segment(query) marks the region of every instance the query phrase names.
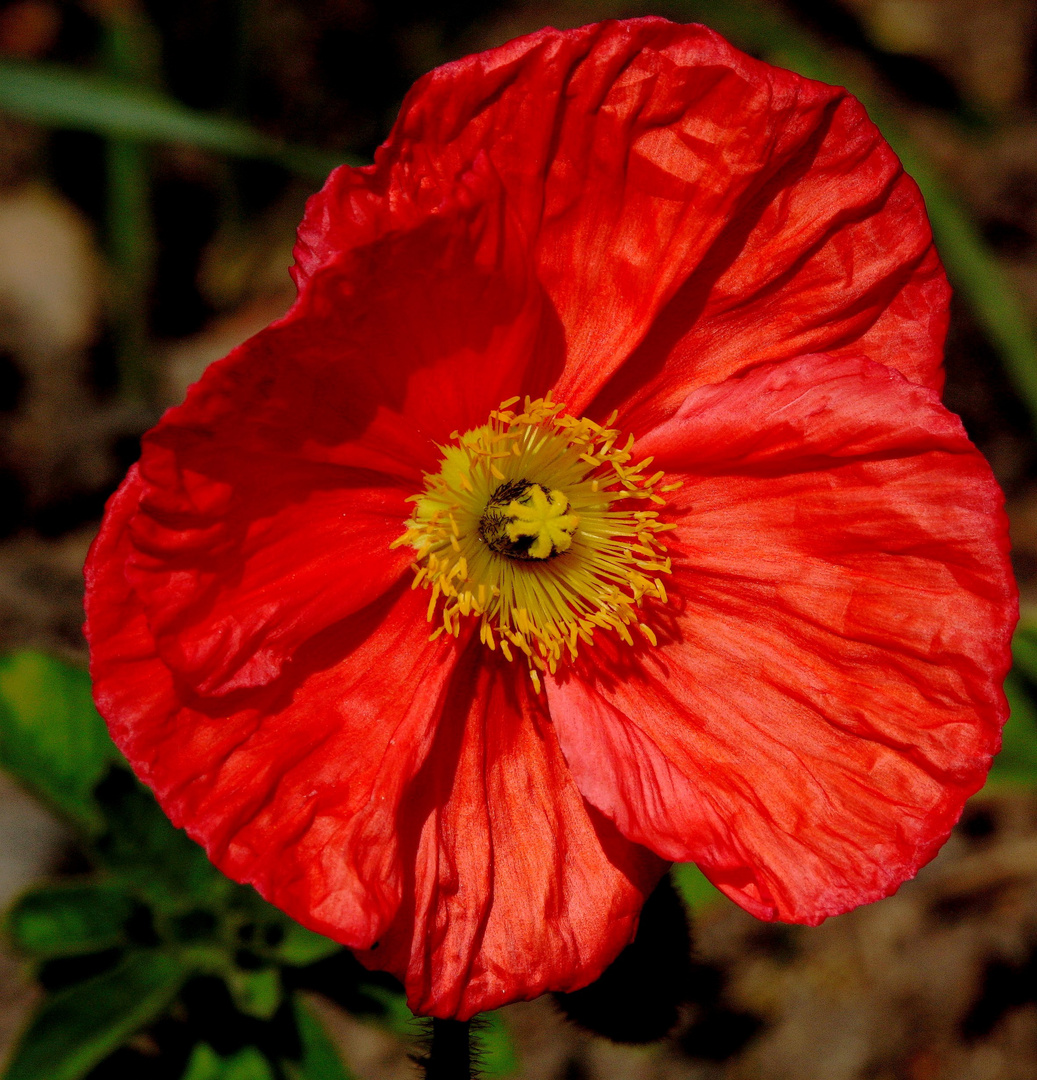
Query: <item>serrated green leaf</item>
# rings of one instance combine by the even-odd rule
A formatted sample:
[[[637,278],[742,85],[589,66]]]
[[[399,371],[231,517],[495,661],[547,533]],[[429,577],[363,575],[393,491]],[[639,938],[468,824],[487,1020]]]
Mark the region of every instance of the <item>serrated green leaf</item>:
[[[508,1077],[517,1074],[519,1070],[518,1058],[513,1040],[500,1012],[492,1012],[481,1015],[478,1027],[474,1028],[479,1060],[479,1074],[488,1077]]]
[[[226,982],[236,1006],[241,1012],[268,1021],[277,1010],[283,998],[283,992],[279,972],[276,968],[268,967],[253,971],[245,971],[232,966],[223,973]]]
[[[281,943],[271,949],[271,953],[282,963],[292,966],[304,966],[326,958],[339,951],[343,947],[331,939],[306,928],[288,918],[284,918],[284,937]]]
[[[13,905],[6,918],[6,928],[14,943],[20,950],[40,959],[97,952],[125,943],[125,925],[133,910],[133,899],[115,884],[74,884],[42,887],[26,894]]]
[[[112,763],[122,760],[93,704],[88,673],[42,654],[24,651],[0,658],[0,766],[46,803],[81,828],[95,834],[102,827],[102,818],[91,792]]]
[[[195,1047],[181,1080],[274,1080],[273,1070],[269,1062],[255,1046],[246,1047],[230,1057],[221,1057],[208,1044],[200,1043]]]
[[[133,1033],[159,1017],[176,995],[186,975],[182,966],[169,955],[154,951],[137,950],[128,955],[111,970],[48,997],[35,1014],[20,1041],[4,1075],[4,1080],[78,1080],[118,1047]]]
[[[292,1004],[301,1045],[301,1057],[299,1061],[285,1061],[285,1067],[291,1080],[353,1080],[352,1074],[346,1067],[323,1026],[301,998],[296,994]]]
[[[322,181],[334,167],[347,161],[348,155],[335,154],[308,147],[289,145],[233,119],[192,110],[160,92],[115,79],[93,75],[59,65],[0,59],[0,108],[12,115],[47,126],[88,131],[106,136],[148,142],[165,142],[195,146],[227,156],[271,160],[298,174]]]
[[[692,915],[719,901],[722,895],[694,863],[677,863],[672,866],[670,871],[671,881]]]

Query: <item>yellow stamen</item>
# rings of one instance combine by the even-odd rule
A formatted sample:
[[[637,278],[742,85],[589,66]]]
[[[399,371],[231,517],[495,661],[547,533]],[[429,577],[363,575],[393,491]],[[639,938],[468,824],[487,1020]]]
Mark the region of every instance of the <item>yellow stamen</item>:
[[[440,472],[426,476],[425,491],[411,498],[416,507],[405,532],[393,545],[408,544],[416,550],[414,587],[431,588],[428,619],[442,622],[435,633],[459,634],[462,618],[478,618],[480,641],[512,660],[517,649],[525,656],[536,692],[540,690],[540,671],[555,673],[559,664],[577,656],[579,647],[593,645],[595,629],[611,631],[630,646],[634,627],[646,643],[656,644],[656,635],[647,622],[653,602],[666,603],[667,595],[660,577],[672,571],[660,535],[674,525],[660,522],[658,509],[640,509],[647,503],[666,504],[657,492],[677,489],[674,481],[660,487],[665,472],[644,475],[651,459],[633,462],[633,441],[612,428],[613,416],[604,424],[569,416],[549,397],[535,400],[510,399],[492,412],[485,426],[459,435],[444,448]]]

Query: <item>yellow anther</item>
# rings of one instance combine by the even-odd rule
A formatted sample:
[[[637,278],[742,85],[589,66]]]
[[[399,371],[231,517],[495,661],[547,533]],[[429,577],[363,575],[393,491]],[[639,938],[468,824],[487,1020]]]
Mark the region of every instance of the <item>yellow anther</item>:
[[[602,424],[564,414],[564,406],[548,397],[536,400],[512,398],[493,411],[484,427],[452,436],[454,442],[444,447],[440,472],[426,477],[425,491],[411,498],[415,510],[396,546],[407,544],[415,549],[413,587],[430,588],[429,620],[441,622],[433,636],[461,634],[465,619],[479,618],[479,640],[493,651],[499,638],[502,655],[509,660],[524,654],[536,692],[541,690],[541,672],[552,672],[594,641],[595,630],[610,632],[630,645],[634,628],[651,644],[656,640],[645,603],[667,601],[661,578],[671,570],[658,534],[673,527],[645,504],[664,502],[656,492],[674,490],[676,482],[660,486],[664,474],[645,475],[649,462],[633,460],[633,439],[612,428],[614,416]]]

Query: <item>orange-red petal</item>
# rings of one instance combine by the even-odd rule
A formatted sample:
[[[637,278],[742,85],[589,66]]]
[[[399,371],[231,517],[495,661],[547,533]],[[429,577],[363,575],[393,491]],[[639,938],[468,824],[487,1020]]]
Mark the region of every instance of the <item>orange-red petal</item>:
[[[844,92],[754,60],[705,28],[648,17],[560,31],[548,29],[435,70],[415,84],[373,168],[337,171],[311,203],[299,233],[297,279],[304,285],[327,264],[368,234],[373,206],[391,203],[397,190],[447,187],[481,158],[489,163],[534,257],[535,272],[561,322],[566,344],[565,366],[555,383],[555,396],[580,413],[614,374],[595,412],[634,401],[653,424],[694,386],[714,382],[754,362],[855,347],[918,382],[938,388],[948,294],[919,193],[858,102]]]
[[[674,561],[670,607],[652,612],[660,647],[625,654],[603,640],[577,669],[548,682],[549,707],[579,789],[629,837],[668,858],[696,861],[721,889],[759,917],[811,923],[890,893],[934,854],[987,771],[1007,710],[1001,689],[1017,607],[1000,492],[985,462],[933,393],[872,362],[821,356],[769,365],[690,394],[677,416],[638,444],[685,485],[673,495]]]
[[[217,694],[270,683],[307,639],[374,600],[405,572],[414,552],[389,548],[402,534],[424,471],[437,471],[441,445],[455,428],[475,427],[525,379],[535,357],[544,358],[540,288],[530,276],[528,258],[491,175],[475,171],[429,208],[400,204],[367,247],[350,249],[315,277],[288,315],[210,368],[182,406],[169,412],[145,439],[139,473],[140,503],[131,518],[128,572],[164,662],[199,693]]]
[[[211,860],[232,878],[253,884],[265,897],[304,924],[352,947],[369,947],[394,919],[405,886],[399,839],[401,796],[426,757],[459,645],[451,638],[429,645],[422,595],[400,588],[311,641],[294,656],[292,669],[273,685],[212,699],[191,692],[160,659],[142,606],[123,571],[131,548],[127,525],[141,491],[135,469],[111,503],[88,567],[87,627],[96,700],[117,744],[173,821],[204,846]]]
[[[374,950],[360,954],[364,964],[393,971],[405,982],[410,1007],[420,1014],[464,1019],[514,1000],[530,999],[548,990],[574,990],[594,980],[633,937],[641,904],[666,867],[660,859],[619,835],[614,826],[584,801],[567,768],[541,698],[534,696],[526,673],[492,656],[475,641],[454,675],[431,750],[408,789],[399,814],[407,901]]]

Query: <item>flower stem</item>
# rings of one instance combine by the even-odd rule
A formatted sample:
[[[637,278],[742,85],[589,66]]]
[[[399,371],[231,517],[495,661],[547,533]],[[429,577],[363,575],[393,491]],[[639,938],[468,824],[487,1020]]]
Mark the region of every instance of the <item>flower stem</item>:
[[[472,1080],[472,1063],[470,1021],[462,1021],[432,1018],[432,1038],[429,1054],[420,1062],[424,1066],[426,1080]]]

